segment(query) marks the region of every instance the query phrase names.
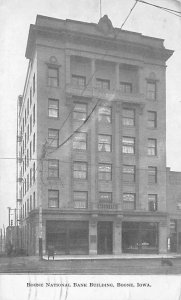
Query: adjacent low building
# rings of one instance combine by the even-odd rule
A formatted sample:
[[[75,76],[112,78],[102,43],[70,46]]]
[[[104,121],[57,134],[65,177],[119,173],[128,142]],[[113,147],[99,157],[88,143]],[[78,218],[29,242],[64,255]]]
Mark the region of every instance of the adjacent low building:
[[[167,180],[166,161],[166,62],[173,52],[164,47],[163,40],[113,27],[111,22],[106,15],[99,20],[98,24],[81,22],[72,20],[62,20],[38,15],[35,24],[30,26],[26,54],[29,64],[23,95],[19,97],[18,130],[18,206],[21,210],[22,247],[32,255],[39,253],[39,237],[43,242],[43,253],[46,253],[48,246],[53,245],[57,254],[92,254],[151,253],[166,253],[168,241],[166,186]]]

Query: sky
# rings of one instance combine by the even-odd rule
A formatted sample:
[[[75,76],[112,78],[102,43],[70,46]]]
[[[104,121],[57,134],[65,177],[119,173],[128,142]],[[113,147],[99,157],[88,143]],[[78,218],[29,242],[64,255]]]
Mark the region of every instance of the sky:
[[[17,0],[0,0],[0,107],[0,228],[8,225],[8,211],[7,207],[15,208],[16,198],[16,110],[18,95],[22,94],[28,65],[28,61],[25,57],[25,52],[29,29],[30,24],[34,24],[36,19],[37,14],[63,19],[72,19],[87,22],[91,22],[98,23],[100,16],[100,0]],[[167,61],[167,166],[176,171],[181,171],[181,106],[181,18],[154,7],[146,5],[142,3],[137,3],[132,13],[122,29],[141,33],[150,36],[164,39],[166,48],[174,50],[174,55]],[[134,4],[136,0],[102,0],[102,15],[107,14],[111,20],[114,27],[120,27]],[[145,0],[148,2],[176,10],[181,12],[181,0]]]

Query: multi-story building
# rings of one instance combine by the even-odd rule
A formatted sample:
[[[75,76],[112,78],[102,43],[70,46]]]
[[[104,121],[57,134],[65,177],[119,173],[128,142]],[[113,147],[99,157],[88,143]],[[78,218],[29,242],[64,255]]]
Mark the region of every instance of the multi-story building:
[[[23,95],[19,99],[19,166],[19,192],[18,199],[21,210],[22,246],[31,254],[37,254],[39,236],[43,241],[43,252],[45,253],[49,245],[53,245],[57,254],[101,254],[142,253],[165,253],[167,249],[168,230],[167,225],[166,196],[166,62],[173,52],[165,48],[161,39],[141,35],[143,34],[113,28],[111,21],[105,15],[97,24],[68,20],[62,20],[38,15],[35,24],[30,26],[26,54],[29,64]]]

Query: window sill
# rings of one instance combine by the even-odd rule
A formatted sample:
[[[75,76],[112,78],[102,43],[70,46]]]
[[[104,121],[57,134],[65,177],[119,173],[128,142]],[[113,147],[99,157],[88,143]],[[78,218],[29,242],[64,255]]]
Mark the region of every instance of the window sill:
[[[52,117],[48,116],[48,119],[55,120],[60,120],[60,117]]]

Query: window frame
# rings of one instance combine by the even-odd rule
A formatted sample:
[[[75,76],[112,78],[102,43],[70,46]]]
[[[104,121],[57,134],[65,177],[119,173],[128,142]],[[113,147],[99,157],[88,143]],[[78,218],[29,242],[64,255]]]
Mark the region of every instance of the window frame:
[[[108,163],[99,163],[98,166],[98,180],[103,181],[112,181],[112,164]],[[110,167],[110,171],[103,171],[99,169],[101,166],[108,167]]]
[[[135,125],[135,121],[136,117],[135,119],[136,114],[135,113],[135,109],[131,108],[123,108],[122,111],[122,125],[126,127],[134,127]],[[125,111],[128,111],[133,113],[133,116],[129,116],[125,114]],[[129,125],[129,121],[131,121],[132,124],[130,124]]]
[[[153,129],[157,128],[157,112],[155,111],[148,111],[148,115],[147,124],[148,128]],[[153,118],[149,117],[151,116],[151,113],[153,117],[154,116]],[[154,126],[151,125],[152,123],[153,125]]]
[[[71,83],[73,87],[82,88],[84,88],[86,85],[86,76],[82,75],[75,74],[71,74]],[[83,84],[80,84],[79,80],[81,81],[82,79]]]
[[[124,192],[123,195],[123,210],[136,210],[136,193],[128,192]],[[125,195],[126,196],[133,196],[133,200],[124,200]],[[130,205],[130,207],[127,206],[125,209],[124,204],[128,204],[126,203],[133,203],[133,206]]]
[[[57,159],[48,159],[48,179],[58,179],[59,177],[59,160]],[[54,162],[55,164],[56,162],[56,167],[52,167],[50,164]],[[56,176],[52,176],[51,173],[51,172],[55,172],[56,174]]]
[[[123,165],[122,170],[123,182],[130,183],[135,183],[136,181],[136,166],[134,165]],[[126,169],[131,168],[133,169],[133,172],[129,172],[127,171],[126,173],[125,169],[128,168]]]
[[[100,134],[98,134],[98,152],[108,152],[108,153],[112,152],[112,135]],[[106,137],[110,138],[110,143],[100,142],[99,139],[100,138],[102,137]],[[109,148],[109,150],[106,150],[106,146],[110,147]],[[104,149],[103,151],[102,149],[103,147]],[[101,145],[101,148],[100,147]]]
[[[133,84],[130,82],[128,82],[120,81],[119,85],[119,89],[121,93],[129,94],[133,92]],[[130,88],[128,92],[127,90],[128,86]]]
[[[48,147],[51,148],[58,148],[59,144],[59,131],[58,129],[48,128]],[[54,138],[50,138],[50,131],[55,132],[57,133],[52,137]],[[54,143],[56,142],[56,144],[54,147]]]
[[[147,80],[146,85],[146,96],[148,100],[155,100],[153,101],[157,100],[157,82],[153,80]],[[154,86],[154,89],[153,90],[148,88],[151,86]]]
[[[113,196],[112,192],[103,192],[99,191],[99,203],[113,203]],[[104,199],[103,198],[107,195],[108,196],[106,200]],[[101,197],[102,195],[103,197]]]
[[[82,151],[87,151],[87,133],[85,132],[78,131],[80,132],[76,132],[73,137],[72,144],[72,146],[73,150]],[[85,137],[85,139],[80,139],[77,141],[75,140],[76,136],[81,135],[79,134],[83,134]],[[85,149],[81,147],[77,147],[77,145],[75,148],[76,143],[78,145],[85,145]]]
[[[98,122],[101,123],[111,124],[112,122],[112,107],[110,106],[102,105],[98,107]],[[100,112],[101,108],[102,109],[105,108],[110,109],[110,113]]]
[[[73,198],[74,208],[77,209],[84,209],[88,208],[88,191],[81,191],[79,190],[75,191],[74,189],[73,194]],[[83,194],[85,195],[85,199],[81,199],[81,196],[80,199],[79,199],[75,197],[76,193],[78,196],[78,193],[83,195]],[[85,204],[83,207],[78,206],[78,207],[75,206],[76,202],[78,203],[82,203],[81,202]]]
[[[59,208],[59,190],[52,189],[48,189],[48,208],[54,208],[55,209]],[[57,193],[57,197],[53,197],[51,196],[50,198],[50,193],[52,192],[56,192]],[[50,201],[53,201],[51,200],[56,201],[57,201],[57,205],[52,206],[51,204],[50,206]]]
[[[96,88],[102,90],[110,90],[111,86],[111,82],[110,79],[96,78]],[[104,87],[104,83],[105,84],[109,85],[106,87]],[[100,84],[100,86],[97,85]]]
[[[74,102],[73,115],[73,121],[84,122],[86,120],[87,116],[87,103],[78,102]],[[83,108],[82,111],[78,109],[76,109],[76,105],[77,106],[79,105],[81,106],[82,104],[82,108],[84,105],[85,111]],[[83,115],[85,116],[83,118],[79,117],[75,117],[78,116],[80,116]]]
[[[131,155],[135,155],[136,138],[135,137],[127,136],[123,136],[122,139],[122,153],[124,154]],[[127,141],[128,142],[124,142],[124,139],[128,139],[133,140],[133,143],[131,144]],[[133,149],[133,151],[129,151],[128,149]],[[124,150],[127,149],[127,151]]]
[[[157,139],[153,138],[148,138],[148,147],[147,152],[148,156],[157,156]],[[152,141],[156,142],[154,144],[154,146],[150,146],[149,143],[150,142]],[[154,154],[152,154],[152,150],[151,152],[152,149]]]
[[[48,117],[54,119],[58,119],[59,117],[59,99],[52,98],[48,98]],[[51,101],[57,103],[57,108],[51,108],[50,105],[51,107],[50,103]],[[50,115],[50,111],[55,111],[57,115],[56,116]]]
[[[83,161],[74,161],[73,164],[73,179],[80,180],[87,180],[88,176],[88,163]],[[83,165],[85,166],[85,170],[79,170],[79,168],[75,168],[76,164],[82,166],[80,165],[84,166]],[[81,177],[80,175],[80,177],[75,174],[80,173],[81,173],[85,175],[86,176]]]
[[[148,211],[158,211],[158,194],[148,194]],[[149,197],[152,197],[155,196],[154,199],[154,201],[149,199],[151,198]],[[153,205],[153,207],[149,206],[152,205]]]
[[[158,180],[157,175],[157,167],[153,166],[148,166],[148,184],[156,184],[157,182],[157,178]]]
[[[59,87],[59,67],[56,65],[48,65],[48,69],[47,73],[48,72],[47,77],[48,79],[47,82],[48,80],[47,85],[50,87],[55,88]],[[56,71],[56,76],[52,76],[52,74],[50,77],[50,72],[48,71],[53,70]],[[57,83],[52,83],[52,82],[56,82]]]

